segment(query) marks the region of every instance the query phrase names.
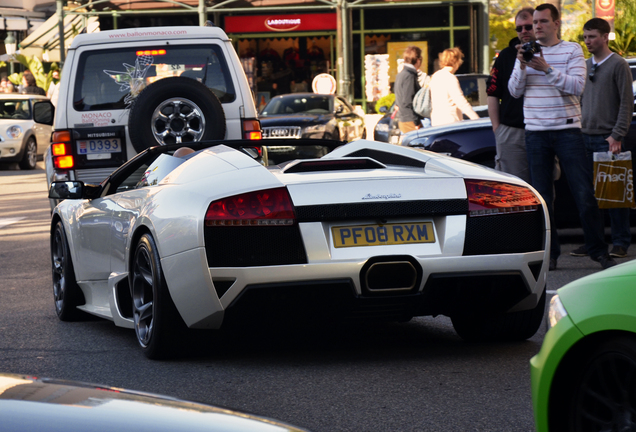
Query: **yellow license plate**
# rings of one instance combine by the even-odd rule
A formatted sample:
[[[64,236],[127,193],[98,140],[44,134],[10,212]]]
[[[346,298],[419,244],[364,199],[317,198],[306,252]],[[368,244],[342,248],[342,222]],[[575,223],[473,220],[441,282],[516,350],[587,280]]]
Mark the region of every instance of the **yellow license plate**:
[[[403,223],[376,225],[350,226],[344,226],[332,227],[332,234],[335,248],[347,247],[391,245],[425,243],[430,243],[435,242],[435,240],[432,222],[421,222],[419,223]]]

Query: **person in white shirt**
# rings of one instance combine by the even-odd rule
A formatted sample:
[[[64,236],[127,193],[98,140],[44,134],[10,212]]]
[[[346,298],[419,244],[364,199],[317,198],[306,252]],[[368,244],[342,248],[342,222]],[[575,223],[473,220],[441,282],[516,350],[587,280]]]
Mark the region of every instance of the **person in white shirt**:
[[[436,126],[458,122],[464,118],[462,114],[466,114],[470,119],[478,119],[479,115],[474,111],[462,92],[458,79],[454,75],[463,62],[464,55],[460,49],[456,47],[444,50],[439,56],[439,63],[442,68],[433,74],[429,86],[430,86],[432,105],[431,122],[432,126]]]
[[[600,263],[604,269],[617,264],[608,254],[608,247],[604,240],[603,223],[594,193],[591,168],[588,164],[581,129],[581,116],[580,97],[585,86],[586,72],[585,60],[580,44],[563,41],[558,38],[558,32],[561,22],[559,12],[553,4],[538,5],[533,15],[534,34],[541,47],[539,54],[534,54],[529,61],[524,59],[524,48],[521,44],[517,46],[518,52],[513,72],[508,84],[512,97],[524,97],[524,115],[526,127],[526,144],[531,183],[543,197],[549,210],[552,228],[549,270],[556,270],[558,257],[561,251],[553,213],[553,179],[555,155],[559,158],[561,168],[565,174],[578,210],[584,234],[586,247],[592,259]]]
[[[54,106],[57,106],[57,102],[59,93],[60,79],[59,70],[54,70],[52,73],[52,80],[47,91],[47,96],[51,101]]]

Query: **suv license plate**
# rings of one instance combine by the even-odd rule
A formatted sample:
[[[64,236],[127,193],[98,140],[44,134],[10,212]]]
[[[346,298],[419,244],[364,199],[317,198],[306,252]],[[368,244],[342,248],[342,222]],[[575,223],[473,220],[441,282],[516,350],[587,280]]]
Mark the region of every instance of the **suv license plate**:
[[[77,153],[80,155],[85,155],[89,156],[94,155],[98,155],[114,153],[118,153],[122,151],[121,140],[120,138],[110,138],[106,139],[84,140],[77,141]]]
[[[348,226],[344,226],[332,227],[332,232],[334,247],[339,248],[346,247],[369,246],[391,245],[425,243],[433,243],[435,240],[432,222],[417,222],[413,223],[402,223],[378,225]]]

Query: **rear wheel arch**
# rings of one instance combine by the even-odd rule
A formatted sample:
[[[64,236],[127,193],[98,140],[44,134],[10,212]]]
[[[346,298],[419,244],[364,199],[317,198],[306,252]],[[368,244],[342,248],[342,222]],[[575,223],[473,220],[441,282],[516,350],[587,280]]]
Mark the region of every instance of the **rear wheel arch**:
[[[134,257],[134,251],[141,238],[144,234],[148,234],[154,237],[153,233],[151,231],[148,227],[144,225],[140,225],[133,233],[132,238],[130,242],[128,250],[131,252],[127,258],[127,270],[129,271],[131,270]]]

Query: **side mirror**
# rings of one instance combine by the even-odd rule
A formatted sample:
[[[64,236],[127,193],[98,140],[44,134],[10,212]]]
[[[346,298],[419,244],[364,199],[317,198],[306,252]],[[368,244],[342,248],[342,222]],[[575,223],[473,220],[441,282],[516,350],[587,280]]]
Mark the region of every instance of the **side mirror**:
[[[336,114],[340,114],[344,111],[344,107],[341,105],[336,108]]]
[[[52,182],[49,191],[49,198],[62,200],[69,199],[89,199],[98,198],[102,186],[86,184],[80,181],[64,181],[62,182]]]
[[[49,191],[49,198],[54,199],[81,199],[83,194],[84,183],[79,181],[67,181],[65,182],[52,182]]]
[[[55,109],[53,105],[50,101],[43,101],[34,103],[33,108],[33,118],[36,123],[40,123],[48,125],[53,125],[54,117],[54,113]]]

